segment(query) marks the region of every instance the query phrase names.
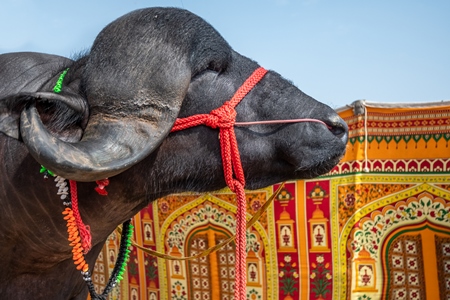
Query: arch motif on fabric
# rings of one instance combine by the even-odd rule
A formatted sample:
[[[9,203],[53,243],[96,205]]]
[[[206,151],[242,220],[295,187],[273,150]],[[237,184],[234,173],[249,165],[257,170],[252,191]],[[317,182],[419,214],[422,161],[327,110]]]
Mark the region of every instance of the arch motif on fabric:
[[[403,283],[400,279],[408,277],[410,279],[417,278],[417,281],[424,281],[424,275],[419,272],[423,267],[418,268],[419,271],[404,270],[396,269],[392,266],[395,271],[389,272],[389,267],[383,268],[383,264],[380,256],[384,255],[382,245],[385,244],[391,233],[399,229],[404,230],[411,226],[422,223],[429,223],[439,225],[448,225],[450,222],[450,203],[444,199],[436,196],[428,192],[423,191],[416,196],[410,197],[392,204],[384,206],[381,210],[375,210],[370,215],[359,220],[359,229],[354,229],[348,240],[350,251],[353,251],[353,257],[360,256],[363,251],[367,252],[369,259],[373,261],[373,266],[374,272],[384,274],[381,278],[389,278],[387,282],[377,282],[372,291],[380,290],[388,284],[392,290],[384,290],[382,294],[387,293],[388,299],[398,299],[400,294],[411,293],[424,296],[424,291],[416,287],[405,284],[401,287]],[[421,241],[419,235],[418,238],[411,237],[407,240],[397,241],[405,246],[411,244],[418,252],[416,256],[412,254],[404,259],[414,261],[418,264],[422,263]],[[352,278],[349,282],[349,286],[354,286],[359,278]],[[391,249],[385,249],[386,252],[394,251],[395,247]],[[388,264],[392,261],[385,261],[384,263]]]
[[[431,292],[436,294],[439,288],[436,283],[435,290],[429,285],[439,281],[442,277],[438,275],[440,268],[439,259],[432,258],[433,248],[436,252],[436,257],[439,258],[438,240],[450,240],[450,233],[447,226],[438,225],[427,220],[419,223],[414,223],[398,228],[387,235],[384,240],[381,251],[380,268],[382,268],[382,278],[386,279],[382,286],[382,294],[386,295],[386,299],[400,299],[408,294],[413,299],[425,299],[425,293]],[[445,291],[440,290],[439,294],[445,295]],[[429,249],[427,256],[424,254]],[[424,282],[428,282],[427,286]]]
[[[359,252],[364,247],[374,258],[378,258],[380,247],[384,240],[386,234],[399,227],[405,226],[405,224],[418,223],[422,222],[426,220],[433,223],[440,224],[450,224],[450,203],[443,199],[435,196],[427,192],[421,192],[418,196],[411,197],[387,206],[383,207],[382,211],[376,210],[371,213],[370,217],[365,217],[359,220],[359,229],[356,229],[350,237],[350,249],[355,254]]]
[[[188,294],[191,299],[212,299],[211,295],[215,293],[225,297],[232,298],[234,294],[233,285],[234,281],[235,261],[235,244],[231,243],[206,257],[199,258],[194,260],[188,261],[186,266],[188,279]],[[230,237],[231,233],[223,228],[212,225],[213,226],[203,226],[195,229],[189,232],[185,246],[185,253],[190,256],[197,254],[213,246]]]
[[[399,228],[421,223],[427,221],[438,226],[450,226],[450,192],[438,185],[449,181],[448,175],[423,178],[426,183],[415,185],[408,189],[377,199],[360,208],[345,224],[340,230],[334,229],[332,235],[336,240],[340,240],[339,249],[333,260],[334,268],[345,265],[346,269],[341,267],[342,274],[334,278],[333,284],[339,288],[333,291],[336,297],[345,297],[355,285],[355,261],[361,251],[367,251],[368,255],[374,262],[374,267],[377,274],[382,274],[381,257],[381,247],[391,232]],[[383,176],[382,181],[388,184],[392,182],[402,184],[417,182],[417,178],[413,175],[404,177],[400,181],[398,176],[388,175]],[[337,199],[337,186],[355,181],[355,177],[333,181],[331,190],[333,199]],[[357,178],[356,182],[380,182],[380,176],[362,175]],[[383,283],[379,281],[374,288],[381,292]],[[333,220],[334,224],[338,224],[340,220],[336,216]],[[338,203],[334,202],[332,210],[336,210]]]
[[[236,222],[233,214],[206,200],[204,203],[193,209],[178,217],[176,222],[172,223],[170,228],[166,233],[166,246],[170,249],[177,247],[183,254],[188,234],[196,228],[209,225],[210,224],[224,228],[234,235],[235,231]]]
[[[225,231],[234,234],[235,222],[234,215],[237,207],[210,194],[205,194],[183,206],[179,208],[165,218],[161,225],[159,237],[156,242],[157,249],[164,251],[169,254],[176,255],[181,257],[189,255],[185,248],[187,240],[191,233],[203,227],[211,226]],[[277,250],[270,247],[273,243],[269,240],[267,229],[258,222],[253,225],[251,230],[247,231],[247,252],[256,252],[266,265],[271,265],[276,264],[275,255]],[[187,263],[183,261],[179,263],[180,276],[174,279],[172,271],[173,267],[173,262],[166,262],[159,259],[160,274],[164,274],[165,279],[160,281],[160,291],[168,290],[168,294],[161,293],[161,299],[166,299],[173,298],[171,294],[172,287],[176,288],[181,285],[185,287],[189,285],[187,275],[188,269]],[[267,295],[278,293],[278,287],[273,283],[276,283],[276,278],[267,278],[271,276],[265,276],[266,283],[259,293],[256,293],[260,295],[263,293]],[[267,215],[273,215],[270,208]],[[250,290],[257,292],[253,285]],[[250,219],[250,214],[246,219]],[[174,286],[176,282],[179,286]]]

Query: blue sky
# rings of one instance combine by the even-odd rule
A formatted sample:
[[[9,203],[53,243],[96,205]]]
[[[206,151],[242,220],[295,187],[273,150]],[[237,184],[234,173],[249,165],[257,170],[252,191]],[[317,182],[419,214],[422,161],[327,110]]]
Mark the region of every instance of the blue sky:
[[[450,0],[349,0],[345,1],[329,0],[232,0],[224,1],[202,0],[167,0],[163,1],[143,0],[80,0],[71,2],[48,0],[2,0],[0,15],[0,53],[20,51],[36,51],[69,56],[89,48],[98,32],[107,24],[123,14],[138,8],[154,6],[173,6],[187,9],[201,16],[216,28],[235,50],[255,60],[265,67],[276,71],[292,81],[304,92],[334,108],[339,108],[361,98],[376,102],[432,102],[450,99]]]

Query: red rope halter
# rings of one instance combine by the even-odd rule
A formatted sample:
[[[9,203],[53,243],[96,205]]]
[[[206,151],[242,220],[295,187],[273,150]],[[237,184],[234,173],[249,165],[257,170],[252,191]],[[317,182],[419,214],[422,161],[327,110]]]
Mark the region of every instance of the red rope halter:
[[[235,299],[246,299],[246,284],[247,280],[246,273],[246,203],[244,187],[245,187],[245,179],[238,149],[234,126],[245,126],[259,124],[293,123],[300,122],[317,122],[330,127],[322,121],[315,119],[271,120],[267,121],[243,122],[235,122],[236,114],[235,108],[240,102],[264,76],[268,71],[259,66],[250,76],[236,92],[230,101],[225,102],[221,107],[210,112],[210,114],[201,114],[179,119],[177,119],[171,131],[174,132],[200,125],[204,125],[214,128],[219,128],[221,151],[225,180],[230,190],[236,194],[237,200],[236,227],[236,254]]]
[[[210,114],[200,114],[181,119],[177,119],[171,131],[173,132],[204,124],[212,128],[219,128],[221,150],[225,180],[230,190],[236,194],[237,198],[236,229],[236,264],[237,266],[235,276],[235,299],[246,299],[246,217],[246,204],[244,187],[245,183],[244,173],[241,162],[234,130],[236,115],[235,107],[264,76],[268,71],[260,67],[253,72],[253,73],[236,92],[232,98],[217,109],[213,110]]]

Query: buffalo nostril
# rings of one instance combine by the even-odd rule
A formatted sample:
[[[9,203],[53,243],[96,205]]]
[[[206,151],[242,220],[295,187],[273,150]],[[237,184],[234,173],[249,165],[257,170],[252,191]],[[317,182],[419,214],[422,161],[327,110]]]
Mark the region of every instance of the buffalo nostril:
[[[330,130],[335,136],[340,137],[345,134],[345,129],[340,126],[332,126]]]
[[[347,138],[348,128],[347,124],[341,119],[337,120],[332,121],[334,122],[327,122],[327,124],[329,127],[330,132],[337,137],[341,139],[345,139]]]

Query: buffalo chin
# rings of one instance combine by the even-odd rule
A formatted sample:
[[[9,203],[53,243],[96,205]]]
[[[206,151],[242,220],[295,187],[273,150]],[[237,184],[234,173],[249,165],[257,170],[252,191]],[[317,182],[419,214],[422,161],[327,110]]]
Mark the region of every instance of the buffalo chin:
[[[311,179],[325,174],[332,170],[339,162],[343,155],[339,154],[329,159],[315,163],[314,165],[299,167],[297,167],[290,163],[286,161],[282,161],[283,169],[285,170],[290,168],[291,172],[283,172],[281,173],[275,172],[265,176],[259,176],[252,173],[251,180],[248,180],[245,188],[249,190],[254,190],[266,187],[280,182],[294,180]]]
[[[344,155],[339,155],[329,160],[317,163],[315,166],[307,168],[308,169],[300,168],[295,171],[295,178],[298,179],[309,179],[317,177],[325,174],[332,170],[339,162],[343,156]]]

